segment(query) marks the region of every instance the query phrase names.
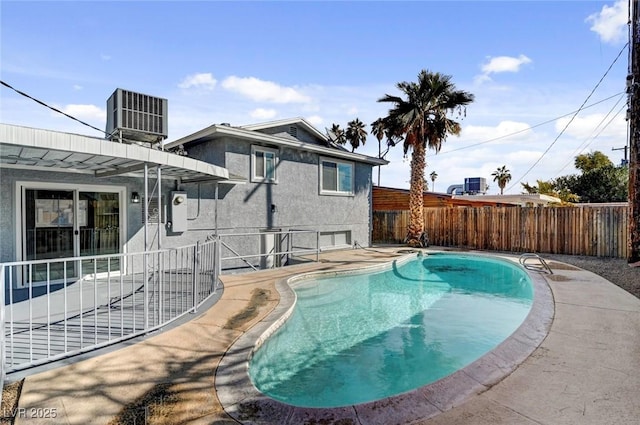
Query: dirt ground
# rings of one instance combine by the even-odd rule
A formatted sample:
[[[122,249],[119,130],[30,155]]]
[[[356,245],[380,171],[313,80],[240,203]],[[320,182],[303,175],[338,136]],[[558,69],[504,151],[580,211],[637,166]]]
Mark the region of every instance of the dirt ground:
[[[592,272],[601,276],[640,299],[640,267],[630,267],[628,263],[625,259],[597,257],[590,257],[566,255],[540,254],[545,259],[570,264],[575,266]]]

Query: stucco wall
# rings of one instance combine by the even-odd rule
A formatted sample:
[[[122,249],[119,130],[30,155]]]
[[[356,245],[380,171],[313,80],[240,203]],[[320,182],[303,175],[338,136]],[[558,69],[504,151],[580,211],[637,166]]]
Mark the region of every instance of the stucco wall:
[[[126,216],[126,223],[119,224],[126,229],[124,241],[126,252],[139,252],[144,250],[144,233],[142,223],[142,204],[130,204],[130,193],[136,190],[142,198],[144,194],[143,180],[139,178],[114,177],[110,178],[97,178],[89,174],[50,172],[5,168],[1,169],[0,180],[0,262],[9,262],[16,261],[20,256],[17,251],[16,240],[18,229],[16,229],[16,205],[20,205],[21,201],[16,196],[17,182],[34,182],[34,187],[39,182],[51,184],[60,184],[60,188],[71,189],[80,187],[84,189],[85,185],[125,187],[124,199],[120,207]],[[168,237],[165,227],[161,226],[161,237],[165,246],[181,246],[183,243],[175,238]],[[173,182],[164,180],[163,185],[163,193],[166,199],[175,187]],[[149,225],[149,240],[157,240],[157,225]],[[150,186],[155,185],[155,175],[150,175]]]
[[[220,233],[258,232],[266,229],[336,231],[351,231],[351,242],[366,246],[370,244],[371,184],[371,166],[354,162],[354,194],[350,196],[338,196],[320,195],[319,178],[319,155],[287,148],[280,148],[276,183],[251,183],[250,168],[251,144],[242,140],[227,138],[186,148],[189,156],[225,167],[232,173],[246,178],[246,184],[218,184],[218,211],[217,222]],[[0,262],[15,261],[18,257],[16,245],[16,181],[26,181],[81,185],[121,186],[126,188],[122,207],[127,216],[125,240],[127,253],[144,251],[144,228],[142,224],[142,204],[132,204],[129,200],[131,192],[135,191],[144,196],[143,179],[122,177],[96,178],[89,174],[50,172],[2,168],[0,178]],[[163,180],[161,189],[166,199],[170,199],[171,190],[181,190],[187,193],[187,232],[173,234],[164,224],[159,228],[163,248],[178,247],[205,240],[215,233],[216,217],[215,184],[210,182],[179,184],[175,181]],[[242,253],[260,253],[259,236],[236,238],[233,247]],[[295,236],[295,246],[316,247],[315,235]],[[148,227],[149,240],[154,242],[152,248],[156,248],[158,226],[154,224]],[[150,177],[150,187],[156,183],[153,173]],[[256,257],[253,264],[260,262]]]
[[[367,247],[369,243],[371,171],[371,166],[355,163],[354,196],[320,195],[319,180],[319,155],[286,148],[280,148],[278,165],[276,171],[277,183],[252,183],[250,177],[250,162],[251,144],[235,139],[224,139],[209,144],[224,144],[226,153],[225,163],[229,172],[246,178],[247,183],[232,186],[220,185],[218,212],[218,224],[221,233],[246,232],[270,228],[330,231],[345,230],[351,231],[352,241]],[[201,185],[200,216],[190,222],[190,232],[203,233],[211,230],[214,222],[213,185],[205,183]],[[195,217],[197,212],[197,188],[193,185],[183,185],[188,192],[190,217]]]
[[[274,135],[282,133],[289,133],[291,125],[292,126],[296,127],[296,138],[301,141],[305,143],[318,144],[318,136],[313,134],[302,127],[294,124],[290,125],[283,125],[269,128],[258,131],[267,134]]]

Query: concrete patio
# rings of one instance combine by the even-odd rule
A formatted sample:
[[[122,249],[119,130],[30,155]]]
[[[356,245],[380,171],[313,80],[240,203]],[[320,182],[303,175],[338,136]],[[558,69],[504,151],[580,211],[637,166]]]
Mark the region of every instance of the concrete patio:
[[[273,270],[223,276],[224,291],[220,300],[206,311],[201,311],[189,322],[166,332],[146,337],[136,344],[93,358],[30,376],[24,382],[15,424],[87,424],[134,423],[127,417],[138,409],[165,404],[168,413],[163,423],[222,424],[239,423],[222,408],[214,380],[221,359],[240,338],[277,308],[280,297],[275,284],[281,280],[304,272],[358,268],[389,261],[402,255],[400,247],[324,252],[319,263],[309,263]],[[439,391],[450,396],[436,403],[428,397],[414,399],[414,406],[429,413],[410,422],[422,424],[636,424],[640,415],[640,306],[640,300],[595,274],[553,262],[554,275],[538,274],[548,283],[555,301],[555,314],[547,337],[513,372],[487,386],[468,376],[469,386],[475,389],[463,397],[442,386]],[[389,414],[388,409],[382,423],[406,423],[402,415]],[[284,418],[285,423],[305,423],[304,417],[289,415]],[[350,423],[376,423],[356,414]],[[260,415],[244,423],[269,423]],[[44,412],[54,413],[56,417],[42,418]]]

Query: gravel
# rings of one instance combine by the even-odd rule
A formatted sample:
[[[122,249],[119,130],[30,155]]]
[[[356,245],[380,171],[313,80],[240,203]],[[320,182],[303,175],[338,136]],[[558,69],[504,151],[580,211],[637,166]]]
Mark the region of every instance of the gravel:
[[[633,295],[640,299],[640,267],[630,267],[626,259],[598,257],[576,256],[568,255],[540,254],[546,260],[556,261],[572,265],[592,272],[599,275]]]

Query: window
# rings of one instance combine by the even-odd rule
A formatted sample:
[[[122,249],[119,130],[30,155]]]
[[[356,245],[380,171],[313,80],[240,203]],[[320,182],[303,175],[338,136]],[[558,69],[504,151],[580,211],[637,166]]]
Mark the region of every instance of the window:
[[[252,169],[251,182],[277,182],[276,175],[276,169],[278,161],[278,151],[274,149],[256,146],[252,146]]]
[[[320,162],[320,194],[352,195],[354,183],[353,182],[353,170],[354,168],[353,163],[337,161],[323,158]]]

